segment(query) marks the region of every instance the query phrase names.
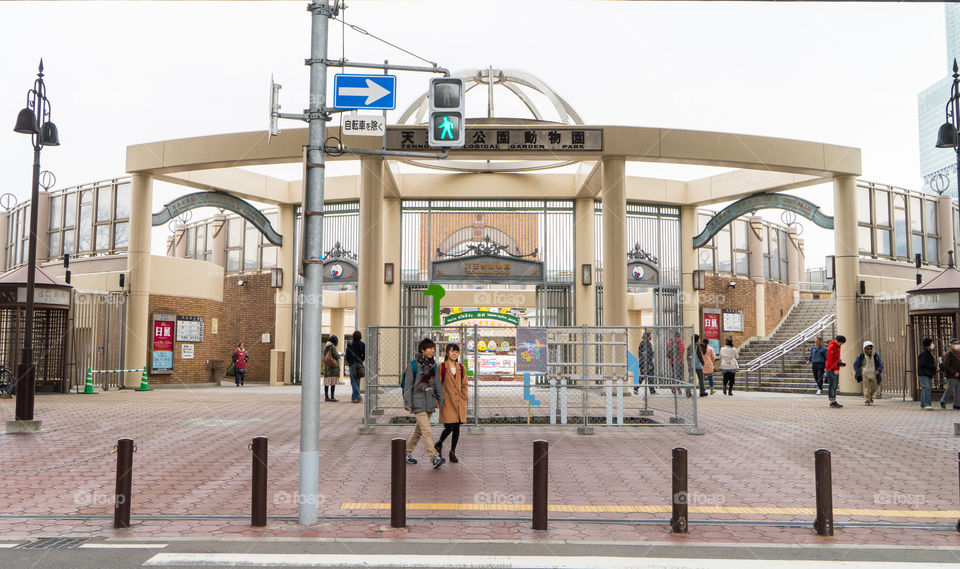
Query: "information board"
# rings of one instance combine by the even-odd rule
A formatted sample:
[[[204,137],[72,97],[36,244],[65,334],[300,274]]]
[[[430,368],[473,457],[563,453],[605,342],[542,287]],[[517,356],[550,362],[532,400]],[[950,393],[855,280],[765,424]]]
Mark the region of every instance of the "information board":
[[[176,342],[190,342],[194,343],[203,341],[204,329],[204,322],[202,316],[183,316],[177,315],[176,320],[177,325],[176,332]]]
[[[547,373],[547,328],[518,327],[517,331],[516,372]]]

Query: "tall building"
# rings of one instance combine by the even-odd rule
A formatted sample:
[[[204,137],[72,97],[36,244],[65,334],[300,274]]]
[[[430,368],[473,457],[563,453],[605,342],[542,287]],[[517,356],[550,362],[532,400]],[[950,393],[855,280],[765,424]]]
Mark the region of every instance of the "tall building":
[[[924,191],[933,191],[930,185],[932,180],[941,173],[947,176],[950,182],[947,193],[955,198],[958,198],[958,181],[956,159],[956,154],[949,150],[936,148],[935,143],[938,130],[945,120],[945,107],[950,94],[952,79],[952,69],[954,58],[960,59],[960,4],[945,3],[946,45],[946,63],[947,75],[920,93],[918,99],[919,154]]]

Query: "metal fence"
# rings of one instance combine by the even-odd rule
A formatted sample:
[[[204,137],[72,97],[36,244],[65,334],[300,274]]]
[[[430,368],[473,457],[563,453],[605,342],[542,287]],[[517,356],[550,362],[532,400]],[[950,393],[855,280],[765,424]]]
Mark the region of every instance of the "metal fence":
[[[69,388],[81,388],[84,384],[87,369],[109,370],[114,369],[124,369],[124,336],[123,325],[125,321],[126,301],[126,293],[109,293],[74,291],[71,309],[71,322],[72,338],[68,360]],[[95,380],[102,389],[119,388],[123,385],[123,373],[102,373],[95,375]]]
[[[697,410],[698,390],[691,379],[696,379],[692,369],[692,328],[672,327],[546,327],[546,373],[516,372],[516,328],[399,326],[395,327],[368,327],[363,428],[369,432],[372,428],[413,424],[414,419],[404,408],[399,378],[414,357],[420,340],[427,337],[437,342],[437,359],[442,359],[446,343],[457,344],[469,378],[467,426],[523,425],[571,425],[589,433],[593,426],[684,426],[698,428]]]
[[[905,296],[892,298],[861,298],[858,303],[862,336],[856,344],[859,349],[866,340],[874,343],[876,352],[882,359],[884,367],[881,384],[882,394],[905,398],[911,394],[908,378],[908,371],[912,371],[912,367],[907,364],[908,357],[906,329],[908,322],[908,310]]]

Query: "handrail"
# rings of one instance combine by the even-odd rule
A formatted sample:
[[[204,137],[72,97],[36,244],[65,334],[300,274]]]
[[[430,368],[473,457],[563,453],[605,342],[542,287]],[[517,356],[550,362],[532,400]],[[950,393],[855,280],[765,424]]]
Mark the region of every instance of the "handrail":
[[[836,314],[827,314],[819,319],[818,321],[785,342],[747,363],[743,369],[747,372],[755,371],[781,358],[814,337],[836,321]]]

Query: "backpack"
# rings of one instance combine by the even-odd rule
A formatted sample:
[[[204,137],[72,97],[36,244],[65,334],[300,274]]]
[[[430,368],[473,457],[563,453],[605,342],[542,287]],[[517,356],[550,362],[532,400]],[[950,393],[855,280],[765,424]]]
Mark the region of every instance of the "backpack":
[[[405,372],[401,374],[400,383],[401,391],[405,390],[405,382],[406,374]],[[418,366],[416,360],[412,359],[409,364],[411,369],[418,370]],[[437,374],[437,366],[435,363],[434,368],[434,373]],[[416,370],[415,372],[415,379],[416,377]]]

